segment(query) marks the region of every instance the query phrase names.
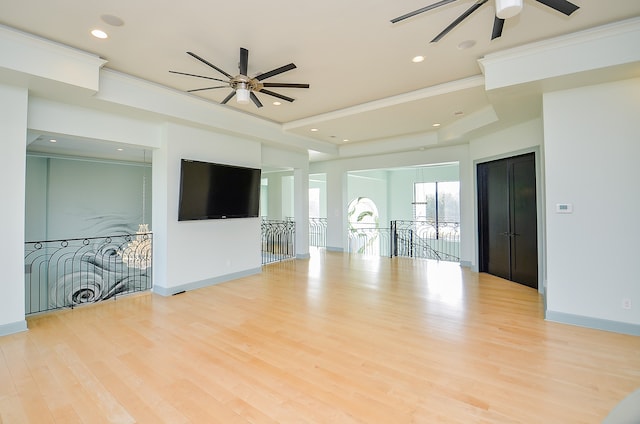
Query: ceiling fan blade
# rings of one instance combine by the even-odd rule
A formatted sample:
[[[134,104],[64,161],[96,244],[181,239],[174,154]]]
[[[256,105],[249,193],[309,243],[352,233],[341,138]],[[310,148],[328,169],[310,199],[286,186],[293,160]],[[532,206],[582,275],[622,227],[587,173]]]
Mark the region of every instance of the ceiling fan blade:
[[[296,99],[282,95],[278,93],[273,92],[269,90],[262,89],[260,92],[271,96],[276,97],[289,102],[292,102]]]
[[[259,75],[254,78],[259,81],[260,81],[296,68],[296,65],[292,63],[283,66],[270,71]]]
[[[234,89],[221,103],[221,104],[225,104],[230,100],[236,95],[236,91]]]
[[[264,88],[265,87],[276,88],[309,88],[310,86],[309,84],[289,83],[267,83],[263,83]]]
[[[181,72],[175,71],[170,71],[172,70],[168,71],[171,73],[189,76],[201,78],[218,81],[223,82],[228,82],[226,81],[221,79],[210,77],[199,75]]]
[[[248,71],[247,72],[248,66],[248,54],[249,54],[248,50],[244,48],[240,48],[240,58],[239,67],[240,75],[242,75],[246,76]]]
[[[232,76],[223,70],[212,64],[194,53],[190,52],[186,53],[198,60],[209,66],[219,72],[226,76],[231,80]]]
[[[250,97],[251,99],[258,108],[264,107],[263,106],[263,105],[254,93],[252,90],[250,93]]]
[[[451,3],[457,0],[443,0],[427,6],[393,19],[389,22],[396,23],[406,19],[417,15],[422,13],[444,5]]]
[[[495,16],[491,40],[501,37],[504,24],[505,20]]]
[[[217,86],[201,88],[189,90],[185,91],[187,92],[194,92],[208,90],[222,88],[229,88],[229,85],[225,85],[223,86]]]
[[[580,7],[568,1],[564,0],[537,0],[538,2],[543,4],[556,10],[568,16],[570,15]]]
[[[480,0],[468,9],[461,15],[455,20],[430,42],[437,42],[469,16],[489,0]]]

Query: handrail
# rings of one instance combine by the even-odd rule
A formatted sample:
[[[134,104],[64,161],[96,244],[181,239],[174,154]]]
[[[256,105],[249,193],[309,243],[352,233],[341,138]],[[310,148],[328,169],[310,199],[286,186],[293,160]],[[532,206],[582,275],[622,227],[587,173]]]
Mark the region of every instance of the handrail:
[[[327,222],[327,218],[309,217],[309,245],[317,247],[326,247],[326,238]]]

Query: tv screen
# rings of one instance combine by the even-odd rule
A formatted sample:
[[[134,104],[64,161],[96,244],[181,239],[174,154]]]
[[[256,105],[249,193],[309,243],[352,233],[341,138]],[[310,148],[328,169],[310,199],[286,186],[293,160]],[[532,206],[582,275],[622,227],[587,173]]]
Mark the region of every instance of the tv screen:
[[[178,219],[179,221],[213,219],[240,218],[259,217],[259,212],[261,176],[260,169],[249,168],[236,166],[182,159]]]

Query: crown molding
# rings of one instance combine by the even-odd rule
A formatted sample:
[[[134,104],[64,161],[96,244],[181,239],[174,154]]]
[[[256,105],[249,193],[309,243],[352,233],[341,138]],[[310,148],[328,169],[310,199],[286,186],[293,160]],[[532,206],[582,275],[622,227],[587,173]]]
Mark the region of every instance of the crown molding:
[[[0,67],[13,71],[90,90],[96,92],[99,88],[99,71],[108,62],[94,54],[89,53],[2,25],[0,25],[0,63]]]
[[[477,60],[485,77],[485,89],[490,90],[562,76],[640,61],[640,49],[628,48],[636,44],[640,38],[640,17],[613,23],[594,28],[493,53]]]

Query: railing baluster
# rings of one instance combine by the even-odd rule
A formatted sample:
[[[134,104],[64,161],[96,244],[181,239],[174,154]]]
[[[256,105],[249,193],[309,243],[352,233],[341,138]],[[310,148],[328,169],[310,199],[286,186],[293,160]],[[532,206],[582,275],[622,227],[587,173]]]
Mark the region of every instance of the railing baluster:
[[[459,262],[459,222],[441,222],[436,223],[429,221],[410,221],[396,220],[391,222],[390,228],[351,228],[349,232],[349,252],[372,255],[391,256],[402,256]],[[389,248],[388,253],[383,249]]]
[[[88,303],[93,303],[121,295],[150,289],[152,284],[152,271],[150,265],[152,254],[151,243],[153,233],[137,233],[133,235],[125,235],[30,242],[25,243],[25,303],[27,315],[68,307],[73,307]],[[144,244],[138,244],[134,253],[127,249],[134,238],[139,242],[144,240]],[[129,265],[122,260],[128,261]]]
[[[327,218],[309,218],[309,245],[317,247],[326,247],[326,238]]]
[[[429,221],[408,221],[398,220],[391,223],[395,228],[395,233],[401,242],[400,245],[405,246],[396,254],[399,256],[419,257],[423,258],[459,262],[459,222],[451,222],[441,221],[437,222]]]
[[[274,220],[268,220],[263,218],[261,223],[262,245],[262,265],[280,261],[295,258],[295,221],[287,219],[282,221]]]

